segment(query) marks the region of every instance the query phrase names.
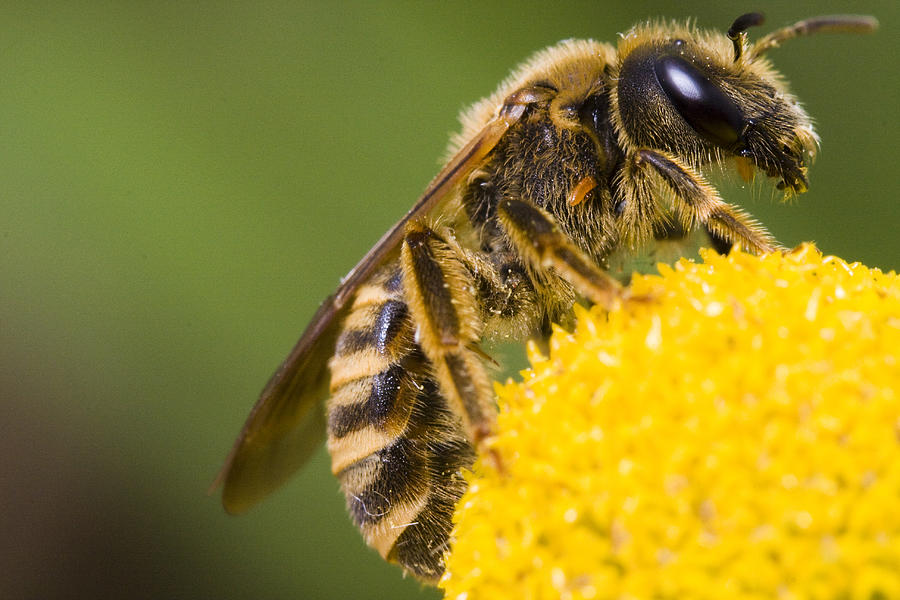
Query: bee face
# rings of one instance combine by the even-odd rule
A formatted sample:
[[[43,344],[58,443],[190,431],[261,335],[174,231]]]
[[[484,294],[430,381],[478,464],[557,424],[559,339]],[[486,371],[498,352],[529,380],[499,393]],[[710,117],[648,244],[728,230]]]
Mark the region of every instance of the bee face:
[[[817,140],[809,118],[765,59],[745,52],[735,58],[731,43],[724,34],[700,36],[687,30],[674,35],[655,35],[653,31],[640,29],[626,37],[620,49],[616,100],[618,125],[623,136],[631,144],[663,149],[687,158],[693,165],[703,165],[712,155],[720,159],[734,157],[749,161],[768,176],[778,178],[779,189],[800,193],[807,190],[806,162],[814,153]]]
[[[627,299],[622,285],[606,271],[612,257],[652,240],[671,241],[699,229],[724,253],[734,245],[760,254],[780,248],[761,225],[719,196],[703,172],[710,165],[733,161],[745,171],[758,168],[791,194],[806,190],[806,160],[817,142],[809,119],[762,54],[790,37],[822,30],[872,30],[875,20],[863,17],[825,17],[799,22],[748,45],[745,29],[762,21],[758,15],[744,15],[723,35],[675,25],[641,25],[625,35],[618,47],[587,40],[569,40],[540,52],[512,73],[495,94],[475,105],[463,118],[463,132],[451,142],[450,159],[408,214],[386,233],[322,305],[298,343],[264,389],[222,470],[223,500],[228,512],[241,512],[285,482],[326,434],[334,472],[345,494],[351,517],[371,547],[421,580],[435,583],[443,572],[443,552],[449,547],[454,505],[467,488],[463,473],[479,455],[490,461],[489,439],[497,415],[488,370],[491,359],[479,348],[482,340],[546,338],[551,323],[567,322],[577,299],[612,309]]]

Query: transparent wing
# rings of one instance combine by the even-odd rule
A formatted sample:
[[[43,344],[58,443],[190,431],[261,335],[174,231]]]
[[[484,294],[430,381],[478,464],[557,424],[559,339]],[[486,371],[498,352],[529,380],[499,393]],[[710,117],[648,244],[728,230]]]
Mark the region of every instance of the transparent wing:
[[[467,144],[456,154],[429,185],[423,195],[407,214],[383,236],[343,280],[337,291],[322,304],[290,354],[273,375],[259,397],[211,489],[223,485],[223,503],[227,512],[235,514],[244,512],[276,489],[306,461],[324,437],[325,422],[322,404],[328,393],[328,361],[332,355],[341,322],[357,289],[377,268],[396,255],[407,224],[410,220],[429,213],[467,173],[479,165],[512,125],[520,119],[525,110],[526,103],[508,104]]]

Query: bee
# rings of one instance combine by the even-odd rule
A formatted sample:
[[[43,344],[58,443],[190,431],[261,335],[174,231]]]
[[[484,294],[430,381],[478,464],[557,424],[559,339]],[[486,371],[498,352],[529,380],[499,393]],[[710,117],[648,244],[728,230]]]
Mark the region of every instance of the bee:
[[[737,246],[758,254],[781,249],[764,227],[746,213],[721,198],[704,173],[712,166],[733,166],[745,179],[762,172],[789,196],[808,190],[807,167],[818,145],[812,122],[765,55],[769,50],[794,37],[825,31],[869,32],[878,22],[866,16],[824,16],[801,21],[750,43],[747,30],[764,22],[760,13],[739,16],[725,34],[699,30],[690,24],[652,23],[639,25],[622,35],[617,46],[588,40],[567,40],[539,52],[513,71],[493,95],[475,104],[462,118],[462,130],[450,143],[449,160],[409,212],[364,256],[320,307],[288,357],[270,379],[249,416],[217,480],[228,513],[242,513],[281,485],[309,456],[326,433],[333,470],[346,497],[349,514],[371,547],[422,581],[433,583],[443,574],[454,506],[468,485],[462,474],[485,449],[497,418],[489,374],[491,360],[479,346],[485,339],[546,339],[550,323],[569,320],[575,301],[610,309],[629,299],[628,289],[609,273],[609,257],[700,229],[721,253]]]

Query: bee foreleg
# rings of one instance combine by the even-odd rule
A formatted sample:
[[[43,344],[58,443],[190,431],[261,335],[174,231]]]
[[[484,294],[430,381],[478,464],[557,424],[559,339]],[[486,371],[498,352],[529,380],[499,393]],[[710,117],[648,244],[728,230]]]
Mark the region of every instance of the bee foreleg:
[[[738,244],[747,251],[757,253],[768,253],[780,248],[767,230],[753,218],[738,208],[723,201],[715,190],[700,173],[670,154],[650,149],[640,149],[634,153],[632,160],[638,172],[643,164],[650,165],[672,192],[674,199],[674,208],[685,230],[690,231],[699,226],[704,226],[718,242],[720,246]]]
[[[539,272],[551,267],[581,294],[591,301],[611,310],[623,294],[624,289],[620,283],[598,266],[563,233],[558,228],[552,217],[544,210],[528,202],[518,199],[505,198],[498,203],[498,218],[511,242],[530,265]]]
[[[473,283],[464,264],[452,247],[431,229],[419,223],[412,223],[408,226],[401,252],[404,288],[408,297],[410,312],[415,328],[415,337],[433,368],[441,390],[453,412],[461,416],[468,438],[475,444],[481,443],[493,430],[496,413],[490,381],[483,360],[475,348],[481,337],[483,325],[476,303]]]

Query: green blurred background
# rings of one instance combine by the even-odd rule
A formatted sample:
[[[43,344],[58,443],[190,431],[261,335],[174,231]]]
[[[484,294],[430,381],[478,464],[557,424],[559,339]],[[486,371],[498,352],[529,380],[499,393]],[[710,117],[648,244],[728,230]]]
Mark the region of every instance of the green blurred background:
[[[493,90],[509,69],[533,51],[569,36],[611,41],[633,23],[651,16],[696,17],[700,25],[724,30],[738,13],[757,8],[769,13],[768,29],[812,14],[851,12],[876,14],[883,27],[876,36],[822,36],[794,41],[771,55],[817,122],[823,150],[811,172],[811,191],[790,206],[774,203],[767,187],[725,189],[726,197],[742,203],[788,245],[813,239],[827,252],[890,270],[898,268],[898,10],[896,2],[680,2],[591,2],[579,3],[393,4],[108,2],[5,5],[0,29],[0,467],[0,598],[437,598],[368,551],[348,519],[324,450],[285,488],[247,516],[230,519],[205,492],[264,382],[293,344],[322,298],[414,200],[435,172],[460,108]]]

